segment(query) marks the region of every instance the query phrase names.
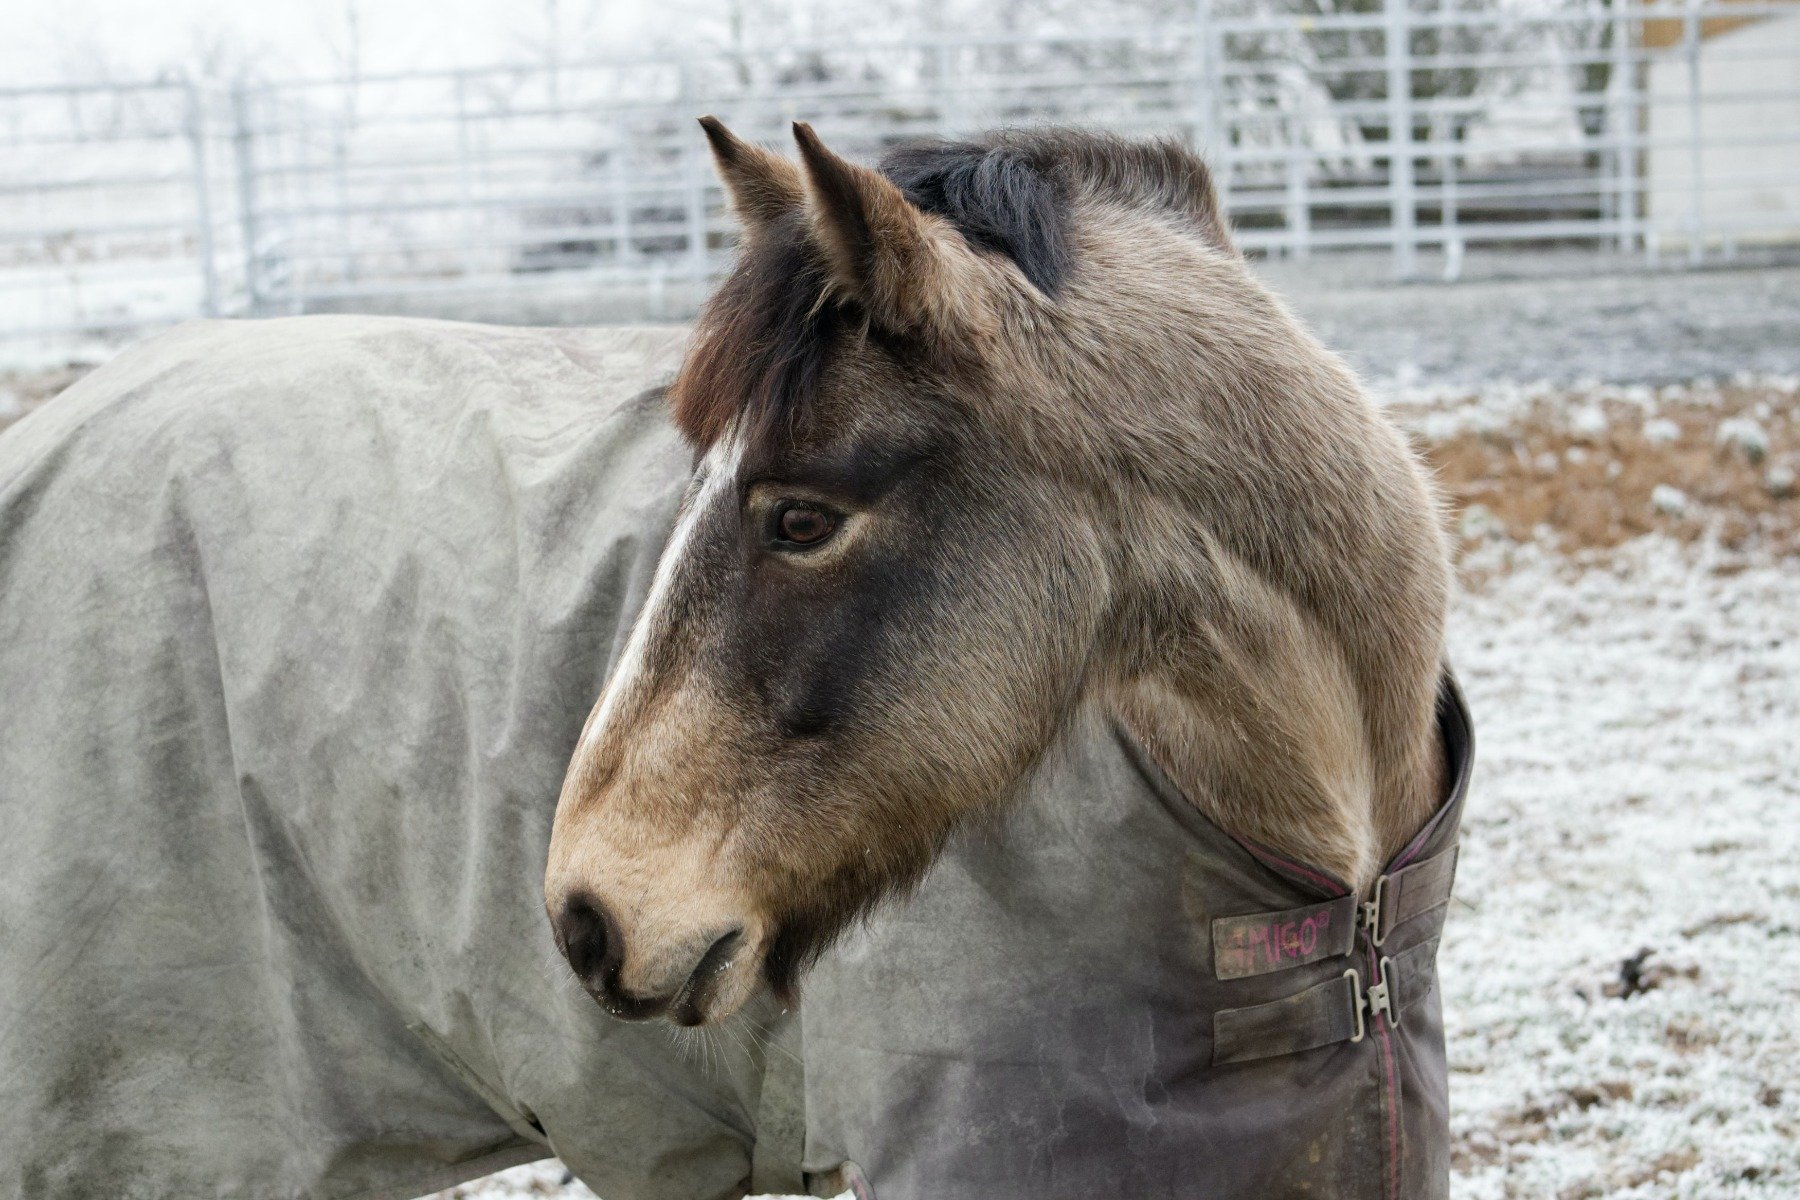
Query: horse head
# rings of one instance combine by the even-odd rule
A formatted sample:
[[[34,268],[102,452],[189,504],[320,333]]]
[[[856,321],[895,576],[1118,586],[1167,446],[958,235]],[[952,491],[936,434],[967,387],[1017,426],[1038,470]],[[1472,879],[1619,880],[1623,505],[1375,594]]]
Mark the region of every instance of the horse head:
[[[545,895],[558,943],[584,984],[614,1014],[699,1024],[730,1015],[764,982],[789,995],[809,962],[861,913],[918,880],[958,825],[1004,804],[1083,704],[1110,705],[1194,800],[1231,829],[1292,850],[1354,882],[1435,800],[1433,716],[1446,577],[1435,506],[1420,467],[1348,373],[1252,277],[1231,242],[1204,164],[1182,148],[1056,130],[905,147],[874,170],[844,160],[797,124],[798,162],[741,141],[708,117],[703,123],[743,233],[738,264],[703,311],[669,399],[698,464],[640,615],[580,739],[556,810]]]

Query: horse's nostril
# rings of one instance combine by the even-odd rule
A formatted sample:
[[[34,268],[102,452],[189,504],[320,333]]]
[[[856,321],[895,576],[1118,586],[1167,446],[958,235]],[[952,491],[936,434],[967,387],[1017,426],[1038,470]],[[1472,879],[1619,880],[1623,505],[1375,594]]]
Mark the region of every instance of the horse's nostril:
[[[741,927],[731,929],[716,939],[698,961],[675,999],[672,1019],[679,1025],[693,1025],[701,1022],[705,1009],[713,994],[718,979],[730,965],[743,939]]]
[[[731,929],[716,939],[696,965],[690,976],[690,986],[703,985],[708,981],[708,977],[723,971],[728,965],[742,939],[742,928]]]
[[[608,972],[616,967],[622,948],[614,926],[601,903],[588,893],[577,893],[566,902],[557,924],[558,941],[574,972],[591,987],[600,985]]]

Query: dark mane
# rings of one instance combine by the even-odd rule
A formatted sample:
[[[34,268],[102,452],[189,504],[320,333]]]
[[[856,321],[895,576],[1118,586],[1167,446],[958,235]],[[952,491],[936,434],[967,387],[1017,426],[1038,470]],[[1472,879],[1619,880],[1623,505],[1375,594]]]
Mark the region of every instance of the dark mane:
[[[919,208],[947,219],[973,246],[1009,257],[1038,291],[1054,296],[1069,267],[1068,233],[1069,205],[1065,189],[1043,156],[1032,156],[999,137],[967,142],[936,141],[907,143],[887,153],[878,167]]]
[[[1190,219],[1206,239],[1224,250],[1230,246],[1207,169],[1199,158],[1173,140],[1140,142],[1075,129],[1002,130],[968,141],[914,141],[887,152],[878,167],[914,204],[949,221],[972,246],[1010,258],[1031,285],[1054,298],[1071,268],[1070,220],[1077,194]],[[843,331],[862,326],[862,316],[824,299],[828,274],[797,212],[775,223],[744,248],[735,269],[707,304],[697,324],[693,348],[670,394],[677,423],[694,445],[708,447],[741,412],[753,440],[798,422]]]

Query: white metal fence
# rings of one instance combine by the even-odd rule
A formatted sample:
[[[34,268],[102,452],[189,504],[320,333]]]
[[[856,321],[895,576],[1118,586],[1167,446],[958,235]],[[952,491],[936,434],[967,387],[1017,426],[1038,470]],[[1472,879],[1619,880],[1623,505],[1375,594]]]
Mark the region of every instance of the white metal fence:
[[[222,86],[204,81],[0,91],[0,338],[130,329],[196,314],[395,309],[537,319],[685,315],[723,264],[731,233],[693,117],[715,110],[744,135],[785,143],[790,119],[811,119],[836,147],[868,156],[903,138],[965,133],[994,125],[1062,122],[1185,137],[1209,155],[1242,244],[1254,252],[1299,255],[1337,247],[1382,248],[1402,278],[1429,267],[1454,276],[1466,246],[1557,243],[1698,262],[1758,241],[1800,242],[1800,5],[1766,0],[1587,4],[1522,15],[1517,7],[1446,7],[1434,0],[1360,0],[1332,15],[1241,15],[1204,1],[1190,18],[1141,30],[955,37],[885,45],[800,45],[663,60],[524,66]]]

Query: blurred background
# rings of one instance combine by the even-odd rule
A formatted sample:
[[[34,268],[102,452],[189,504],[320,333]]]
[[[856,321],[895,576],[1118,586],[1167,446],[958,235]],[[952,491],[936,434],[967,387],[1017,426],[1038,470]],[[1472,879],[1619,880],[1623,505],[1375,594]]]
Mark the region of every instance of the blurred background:
[[[1477,714],[1479,765],[1444,964],[1460,1198],[1800,1196],[1800,516],[1800,3],[1780,0],[806,0],[376,0],[257,6],[208,0],[9,0],[0,19],[0,427],[25,415],[131,340],[179,320],[357,310],[533,324],[686,320],[729,261],[733,234],[694,117],[714,111],[742,135],[786,146],[789,120],[809,119],[837,150],[866,158],[903,139],[1052,121],[1184,139],[1206,154],[1254,268],[1358,368],[1435,464],[1450,506],[1462,577],[1451,646]],[[464,1197],[585,1196],[552,1162],[458,1189]]]
[[[1185,138],[1208,154],[1244,248],[1287,262],[1353,251],[1372,277],[1450,279],[1491,272],[1484,256],[1581,256],[1556,270],[1744,262],[1800,242],[1800,8],[1785,0],[1636,4],[1617,0],[930,0],[883,3],[488,1],[353,0],[289,6],[12,0],[0,103],[0,320],[11,343],[126,332],[197,315],[264,315],[340,309],[423,312],[515,321],[679,319],[690,315],[727,256],[731,230],[693,117],[715,110],[743,135],[785,142],[792,118],[810,119],[841,149],[870,156],[895,141],[1016,123],[1069,122]]]

